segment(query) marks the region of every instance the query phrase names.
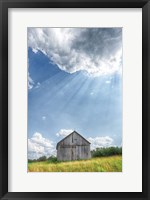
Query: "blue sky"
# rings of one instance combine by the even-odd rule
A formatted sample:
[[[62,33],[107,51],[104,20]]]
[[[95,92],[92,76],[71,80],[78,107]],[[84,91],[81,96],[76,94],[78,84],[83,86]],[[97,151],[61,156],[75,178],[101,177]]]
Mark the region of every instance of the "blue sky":
[[[115,145],[120,146],[122,143],[122,28],[71,28],[28,28],[28,158],[37,158],[43,155],[49,156],[56,153],[55,147],[58,141],[74,130],[78,132],[91,142],[91,148],[112,146]]]

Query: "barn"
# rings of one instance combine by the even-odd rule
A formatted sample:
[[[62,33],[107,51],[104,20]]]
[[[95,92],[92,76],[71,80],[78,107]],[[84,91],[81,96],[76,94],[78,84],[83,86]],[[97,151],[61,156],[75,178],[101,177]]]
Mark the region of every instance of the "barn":
[[[87,159],[91,158],[90,147],[90,142],[85,139],[85,138],[75,131],[74,131],[60,141],[58,142],[56,147],[57,151],[57,159],[60,161],[74,160],[83,159]]]

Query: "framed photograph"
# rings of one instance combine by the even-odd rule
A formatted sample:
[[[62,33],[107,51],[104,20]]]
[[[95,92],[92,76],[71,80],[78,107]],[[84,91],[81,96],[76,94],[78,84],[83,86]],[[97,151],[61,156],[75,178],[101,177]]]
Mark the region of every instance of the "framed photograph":
[[[136,0],[132,1],[120,0],[107,1],[99,0],[94,1],[89,0],[81,1],[73,0],[69,1],[35,0],[0,0],[1,13],[0,23],[1,31],[1,47],[0,72],[1,76],[0,93],[0,120],[0,140],[1,144],[0,165],[0,199],[50,199],[54,198],[65,199],[81,199],[85,198],[92,199],[150,199],[149,187],[150,175],[149,118],[149,63],[150,7],[150,0]]]

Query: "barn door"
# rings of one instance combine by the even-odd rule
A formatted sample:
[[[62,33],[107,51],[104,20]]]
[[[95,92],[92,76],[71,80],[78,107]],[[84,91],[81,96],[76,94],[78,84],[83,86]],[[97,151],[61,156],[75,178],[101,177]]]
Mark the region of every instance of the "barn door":
[[[74,146],[72,146],[71,151],[71,160],[76,160],[77,158],[76,151],[76,147]]]

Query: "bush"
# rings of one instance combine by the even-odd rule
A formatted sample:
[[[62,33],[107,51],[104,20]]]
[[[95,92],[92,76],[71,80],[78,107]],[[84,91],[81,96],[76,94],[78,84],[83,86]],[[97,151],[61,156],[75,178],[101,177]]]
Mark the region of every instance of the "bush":
[[[43,156],[39,158],[38,157],[37,161],[46,161],[47,160],[46,156]]]
[[[122,147],[109,147],[107,148],[98,148],[95,150],[91,151],[91,156],[94,157],[102,157],[107,156],[118,155],[122,155]]]
[[[49,161],[47,162],[54,163],[58,162],[57,159],[58,158],[54,156],[50,156],[47,160]]]
[[[29,164],[30,163],[37,162],[37,160],[35,159],[31,160],[33,159],[28,159]]]
[[[39,162],[43,161],[47,161],[51,163],[55,163],[58,162],[57,159],[58,158],[54,156],[50,156],[48,159],[46,156],[43,156],[37,159],[35,159],[31,160],[33,159],[28,159],[28,163]]]

